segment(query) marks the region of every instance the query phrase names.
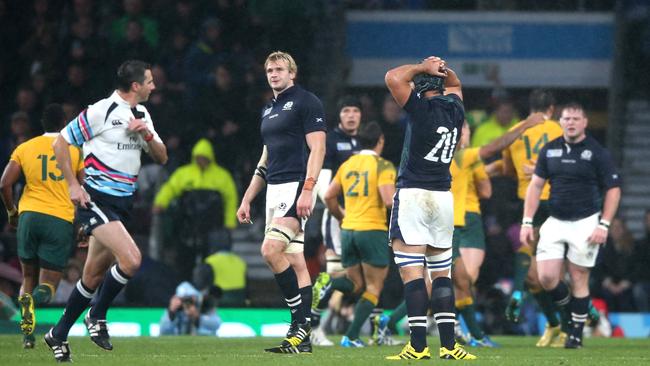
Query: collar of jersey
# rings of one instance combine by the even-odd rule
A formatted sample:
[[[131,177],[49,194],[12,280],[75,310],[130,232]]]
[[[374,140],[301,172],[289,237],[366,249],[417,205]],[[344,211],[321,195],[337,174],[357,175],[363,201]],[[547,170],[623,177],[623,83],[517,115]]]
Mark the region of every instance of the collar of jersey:
[[[286,98],[289,97],[294,94],[297,89],[298,86],[295,84],[294,85],[286,89],[277,96],[274,100],[276,102]]]
[[[364,149],[359,152],[360,155],[378,155],[374,150],[366,149]]]
[[[575,143],[571,143],[569,142],[562,136],[563,143],[569,145],[573,147],[578,147],[586,145],[587,141],[589,138],[589,136],[587,134],[584,139],[579,142]]]
[[[119,104],[123,104],[131,108],[130,104],[119,95],[117,90],[115,90],[111,96],[110,99]]]

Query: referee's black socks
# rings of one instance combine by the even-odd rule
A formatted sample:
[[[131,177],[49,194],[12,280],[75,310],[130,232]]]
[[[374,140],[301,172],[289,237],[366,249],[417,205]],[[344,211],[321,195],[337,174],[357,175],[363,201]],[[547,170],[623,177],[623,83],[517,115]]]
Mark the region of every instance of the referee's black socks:
[[[127,283],[130,277],[121,270],[117,264],[114,264],[109,270],[105,276],[104,281],[100,287],[99,294],[96,304],[93,305],[90,311],[90,317],[94,319],[106,319],[106,314],[110,305],[114,299],[124,287]]]

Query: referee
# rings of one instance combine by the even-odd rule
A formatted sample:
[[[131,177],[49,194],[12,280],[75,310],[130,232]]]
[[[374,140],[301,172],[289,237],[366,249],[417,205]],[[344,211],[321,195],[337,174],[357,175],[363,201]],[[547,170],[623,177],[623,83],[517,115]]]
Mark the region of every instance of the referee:
[[[609,152],[594,139],[585,133],[588,121],[584,108],[580,104],[570,103],[562,108],[560,120],[563,135],[544,146],[539,155],[534,174],[526,194],[520,239],[524,245],[530,245],[534,239],[532,219],[539,206],[541,192],[547,180],[550,184],[550,217],[542,224],[536,255],[538,274],[541,285],[549,294],[562,311],[570,312],[572,325],[564,348],[581,348],[583,327],[588,315],[589,293],[588,285],[590,269],[594,266],[600,245],[605,244],[609,225],[617,210],[620,198],[620,179]],[[567,284],[561,281],[565,257],[571,280],[571,297]]]

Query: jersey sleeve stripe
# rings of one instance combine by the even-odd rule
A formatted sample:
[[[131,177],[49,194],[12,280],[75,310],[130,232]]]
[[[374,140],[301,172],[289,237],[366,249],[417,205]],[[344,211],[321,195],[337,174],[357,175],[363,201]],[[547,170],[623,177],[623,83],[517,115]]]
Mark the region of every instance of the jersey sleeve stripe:
[[[83,134],[86,141],[92,139],[94,135],[90,126],[87,119],[87,110],[85,110],[80,113],[78,117],[80,128]]]
[[[80,142],[76,135],[73,125],[77,122],[73,121],[69,123],[66,127],[66,131],[68,136],[72,139],[71,143],[78,147],[82,146],[83,142],[83,140]]]

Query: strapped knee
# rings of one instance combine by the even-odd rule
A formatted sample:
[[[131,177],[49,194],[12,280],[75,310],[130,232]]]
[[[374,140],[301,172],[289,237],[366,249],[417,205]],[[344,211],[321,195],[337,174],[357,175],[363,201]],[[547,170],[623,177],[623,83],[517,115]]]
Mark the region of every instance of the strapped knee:
[[[406,252],[394,251],[394,261],[400,268],[405,267],[410,267],[419,266],[423,267],[425,262],[425,255],[418,253],[410,253]]]
[[[440,272],[447,271],[447,276],[445,277],[451,278],[452,254],[452,249],[449,249],[441,253],[431,256],[427,256],[426,259],[427,269],[430,274],[433,272]]]
[[[267,226],[265,232],[265,240],[272,240],[279,241],[285,244],[286,247],[290,242],[296,238],[297,233],[287,227],[272,223]]]

